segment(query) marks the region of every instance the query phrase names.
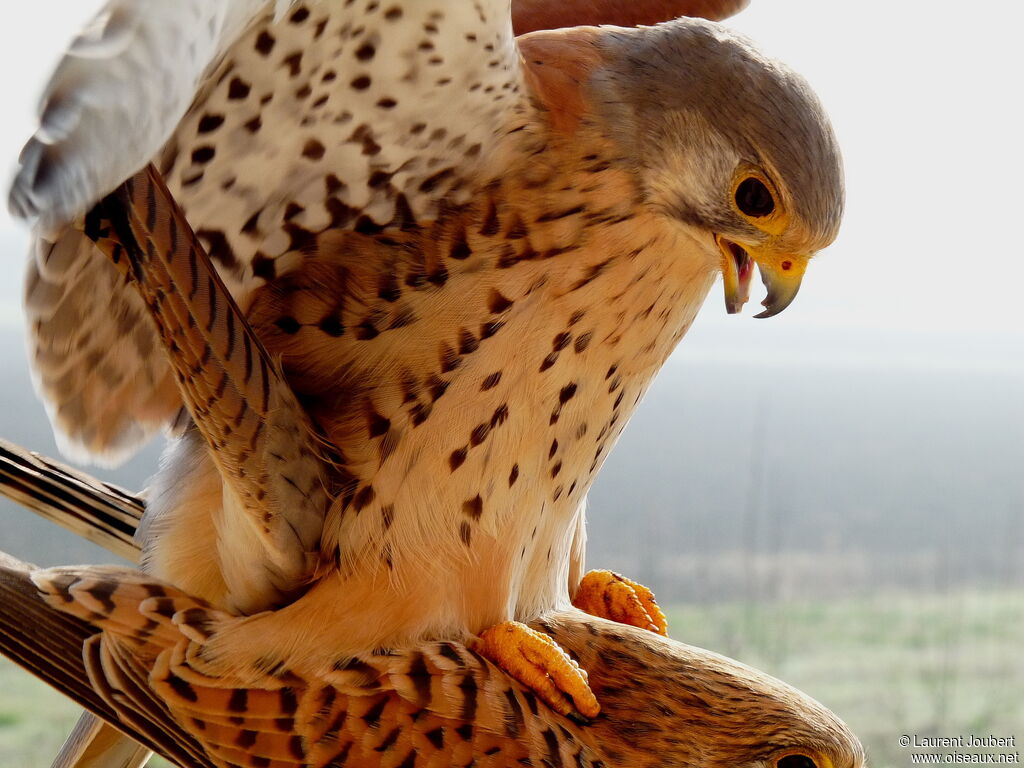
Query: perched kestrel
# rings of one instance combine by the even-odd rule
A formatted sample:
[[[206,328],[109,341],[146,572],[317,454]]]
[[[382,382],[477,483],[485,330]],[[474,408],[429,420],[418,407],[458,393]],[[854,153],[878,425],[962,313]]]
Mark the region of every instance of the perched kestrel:
[[[349,768],[428,767],[521,768],[525,766],[672,766],[676,768],[862,768],[865,756],[858,741],[835,715],[797,690],[729,659],[646,632],[571,611],[557,611],[533,624],[591,669],[591,682],[604,704],[602,715],[591,723],[579,724],[546,708],[529,690],[459,642],[422,642],[405,649],[358,655],[320,679],[270,679],[269,687],[225,689],[224,681],[172,674],[183,643],[181,626],[174,618],[198,609],[194,600],[135,571],[112,568],[35,570],[0,553],[0,596],[6,607],[0,615],[0,650],[173,761],[188,768],[338,766]]]
[[[585,27],[513,37],[508,2],[165,3],[114,1],[73,45],[48,88],[39,132],[27,145],[10,195],[13,212],[37,220],[39,237],[27,287],[38,380],[54,421],[73,450],[115,459],[161,426],[182,428],[157,477],[142,537],[146,570],[212,606],[180,662],[195,674],[255,685],[278,667],[311,681],[372,648],[406,648],[430,638],[469,640],[538,687],[549,686],[559,652],[514,623],[566,608],[582,577],[584,495],[633,409],[722,271],[729,312],[745,303],[755,262],[768,288],[764,317],[793,301],[809,257],[834,239],[843,207],[840,158],[827,120],[805,81],[718,24],[690,19],[639,29]],[[553,707],[598,712],[580,675],[544,694]],[[141,290],[135,295],[105,259],[119,259]],[[187,239],[193,229],[217,267],[215,272]],[[91,206],[134,173],[132,185],[97,208]],[[168,195],[156,172],[135,173],[152,158],[169,185]],[[188,216],[167,212],[172,194]]]

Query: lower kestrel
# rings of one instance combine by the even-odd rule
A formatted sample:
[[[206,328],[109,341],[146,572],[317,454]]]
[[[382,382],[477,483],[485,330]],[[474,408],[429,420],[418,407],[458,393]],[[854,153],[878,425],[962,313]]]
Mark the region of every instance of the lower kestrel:
[[[37,220],[38,237],[27,290],[39,386],[70,449],[116,458],[160,426],[176,425],[182,436],[168,450],[141,533],[146,570],[212,607],[201,641],[180,661],[197,675],[264,681],[270,658],[313,680],[370,648],[404,648],[432,638],[487,643],[512,623],[566,608],[582,579],[584,496],[653,376],[691,323],[717,274],[723,273],[728,311],[742,308],[756,263],[768,290],[763,317],[782,311],[795,297],[809,258],[836,236],[843,203],[841,166],[835,140],[819,103],[801,78],[718,24],[687,18],[647,28],[587,27],[513,36],[508,2],[184,3],[115,1],[74,44],[48,87],[39,131],[27,145],[10,195],[14,213]],[[90,208],[152,158],[185,215],[159,213],[158,175],[136,177],[146,188],[133,207]],[[126,238],[144,250],[120,263],[143,289],[135,295],[95,245],[116,258]],[[494,654],[512,663],[532,642],[522,635]],[[194,230],[217,269],[209,269],[185,240]],[[597,712],[585,684],[572,692],[576,708]]]
[[[208,609],[171,587],[124,568],[34,569],[0,553],[0,597],[10,608],[0,615],[0,650],[174,762],[190,768],[341,768],[464,768],[667,766],[684,768],[863,768],[865,755],[857,739],[833,713],[792,687],[732,660],[646,632],[570,611],[557,611],[532,623],[534,628],[570,651],[591,673],[591,682],[604,704],[602,715],[591,723],[577,723],[546,708],[531,691],[459,642],[429,641],[386,652],[359,654],[320,679],[269,678],[263,687],[226,688],[230,680],[174,675],[184,632],[202,631],[188,624],[189,613]]]

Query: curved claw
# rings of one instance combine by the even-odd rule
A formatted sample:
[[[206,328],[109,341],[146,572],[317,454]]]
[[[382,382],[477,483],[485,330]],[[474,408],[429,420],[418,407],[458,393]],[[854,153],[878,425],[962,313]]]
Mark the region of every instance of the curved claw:
[[[589,614],[648,630],[667,637],[667,620],[649,588],[608,570],[592,570],[585,575],[573,600],[575,606]]]
[[[597,717],[601,708],[588,684],[586,672],[551,638],[519,622],[509,621],[490,627],[471,643],[470,647],[496,664],[534,692],[553,709],[563,715],[571,717],[575,711],[587,718]]]

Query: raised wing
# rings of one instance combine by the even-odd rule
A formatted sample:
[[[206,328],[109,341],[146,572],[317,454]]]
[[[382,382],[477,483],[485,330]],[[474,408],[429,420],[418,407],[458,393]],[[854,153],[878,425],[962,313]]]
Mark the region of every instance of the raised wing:
[[[225,485],[224,514],[229,516],[232,545],[247,552],[241,563],[225,568],[224,576],[231,588],[233,605],[247,612],[264,609],[308,585],[316,566],[323,519],[330,504],[332,483],[343,470],[330,471],[332,455],[277,365],[264,348],[233,301],[155,169],[148,165],[94,208],[86,220],[86,232],[136,287],[160,333],[161,353],[166,354],[195,427],[206,442]]]
[[[80,213],[143,165],[167,140],[193,100],[197,87],[207,70],[255,14],[274,0],[187,0],[170,4],[157,0],[111,0],[72,43],[51,80],[43,97],[39,129],[26,145],[20,159],[21,166],[10,191],[9,204],[15,216],[38,219],[45,230],[61,225]]]
[[[10,197],[13,212],[39,221],[27,303],[39,387],[71,452],[118,461],[179,413],[181,403],[150,325],[137,322],[144,312],[139,299],[121,287],[112,268],[83,240],[76,224],[50,231],[84,211],[153,156],[228,285],[243,307],[251,289],[300,263],[311,238],[328,227],[373,231],[385,226],[406,227],[435,215],[441,203],[467,198],[498,132],[506,130],[519,97],[520,80],[507,0],[480,2],[296,3],[279,19],[269,2],[165,3],[114,0],[66,56],[47,91],[41,128],[27,146]],[[246,20],[250,24],[209,69],[223,42]]]
[[[204,604],[135,571],[106,567],[39,571],[0,553],[0,593],[10,601],[11,611],[0,617],[0,651],[143,743],[183,766],[276,766],[280,768],[350,764],[371,767],[400,765],[462,765],[476,758],[479,764],[498,767],[525,764],[602,765],[584,733],[573,723],[550,710],[528,690],[460,643],[438,642],[350,659],[321,676],[305,676],[301,670],[272,669],[256,684],[238,688],[231,679],[207,679],[189,667],[188,656],[201,650],[207,623],[222,620]],[[566,614],[569,628],[580,623],[580,614]]]

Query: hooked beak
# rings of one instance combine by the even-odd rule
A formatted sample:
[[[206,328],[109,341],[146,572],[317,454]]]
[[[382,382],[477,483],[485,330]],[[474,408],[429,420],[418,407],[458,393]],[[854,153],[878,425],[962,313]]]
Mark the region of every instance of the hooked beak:
[[[775,253],[764,250],[750,250],[717,234],[715,239],[722,253],[722,266],[726,307],[728,314],[738,313],[749,298],[750,283],[755,262],[768,293],[762,303],[765,308],[756,318],[772,317],[787,308],[797,295],[809,257]]]

